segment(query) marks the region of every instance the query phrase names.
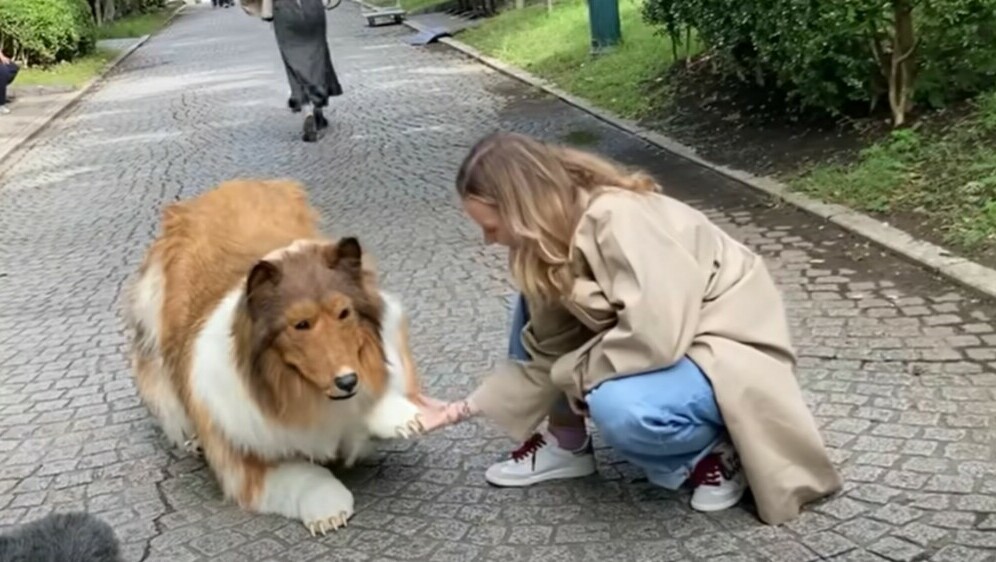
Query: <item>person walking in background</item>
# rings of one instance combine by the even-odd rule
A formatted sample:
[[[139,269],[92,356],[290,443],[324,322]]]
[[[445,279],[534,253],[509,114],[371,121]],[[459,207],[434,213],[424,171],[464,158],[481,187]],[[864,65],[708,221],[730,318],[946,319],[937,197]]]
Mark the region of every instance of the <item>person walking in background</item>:
[[[328,127],[328,122],[324,114],[329,98],[342,95],[343,91],[332,63],[326,36],[327,27],[325,9],[322,0],[243,0],[242,5],[245,11],[266,21],[272,21],[277,43],[288,79],[291,92],[288,105],[292,112],[297,113],[310,106],[303,123],[303,140],[307,142],[317,141],[319,131]]]
[[[8,101],[7,87],[15,80],[20,67],[9,58],[0,49],[0,115],[11,113],[7,105]]]

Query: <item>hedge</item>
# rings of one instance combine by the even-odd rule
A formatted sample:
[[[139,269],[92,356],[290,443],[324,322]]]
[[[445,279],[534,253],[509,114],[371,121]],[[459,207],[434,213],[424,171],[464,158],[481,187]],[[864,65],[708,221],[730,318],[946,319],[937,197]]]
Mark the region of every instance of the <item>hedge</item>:
[[[99,25],[124,17],[137,14],[152,12],[164,8],[166,4],[166,0],[87,0],[98,24]]]
[[[0,5],[0,48],[9,56],[29,65],[48,65],[92,52],[96,44],[96,30],[92,14],[87,0],[1,0]]]
[[[712,54],[721,72],[762,87],[781,88],[802,107],[815,106],[837,113],[858,102],[870,106],[888,99],[898,123],[914,101],[937,107],[996,85],[996,0],[645,0],[644,18],[678,41],[691,29]]]

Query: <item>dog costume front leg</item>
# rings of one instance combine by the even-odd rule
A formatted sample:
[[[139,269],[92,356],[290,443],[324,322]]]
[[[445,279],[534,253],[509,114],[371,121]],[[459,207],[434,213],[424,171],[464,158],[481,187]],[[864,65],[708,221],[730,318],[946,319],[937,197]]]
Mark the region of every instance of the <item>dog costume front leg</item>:
[[[321,534],[344,527],[354,512],[354,498],[350,491],[327,469],[305,461],[272,462],[236,449],[209,429],[201,427],[199,434],[204,453],[227,497],[235,499],[240,506],[253,512],[277,514],[300,521],[314,534]]]
[[[313,535],[326,533],[346,526],[348,519],[354,514],[354,498],[350,491],[327,469],[304,461],[282,463],[266,470],[263,488],[259,496],[256,508],[259,512],[278,514],[301,521]]]

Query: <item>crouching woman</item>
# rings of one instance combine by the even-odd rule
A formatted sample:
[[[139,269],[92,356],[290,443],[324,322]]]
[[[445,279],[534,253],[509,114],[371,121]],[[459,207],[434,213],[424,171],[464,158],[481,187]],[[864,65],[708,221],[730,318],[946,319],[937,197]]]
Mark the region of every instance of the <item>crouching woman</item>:
[[[630,173],[595,155],[510,133],[497,133],[481,140],[467,155],[457,176],[457,190],[467,214],[482,230],[485,242],[507,245],[512,276],[520,292],[510,344],[511,357],[465,399],[427,409],[423,423],[429,431],[481,413],[525,444],[508,459],[489,468],[486,479],[501,486],[525,486],[552,479],[585,476],[595,471],[585,417],[620,456],[644,470],[652,483],[673,490],[688,482],[693,486],[692,507],[703,512],[732,508],[751,487],[762,521],[777,525],[795,517],[803,504],[833,493],[842,486],[794,375],[795,359],[781,297],[761,258],[692,208],[662,194],[652,179],[641,173]]]

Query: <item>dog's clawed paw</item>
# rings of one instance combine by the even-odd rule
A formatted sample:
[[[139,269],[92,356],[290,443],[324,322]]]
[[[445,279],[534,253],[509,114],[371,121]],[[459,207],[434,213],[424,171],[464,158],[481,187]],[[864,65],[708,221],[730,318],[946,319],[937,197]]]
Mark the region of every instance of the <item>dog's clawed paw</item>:
[[[188,453],[197,456],[202,456],[203,450],[199,441],[195,434],[185,441],[183,445],[183,449]]]
[[[348,519],[354,514],[354,500],[352,494],[337,480],[329,476],[329,478],[313,489],[302,499],[299,507],[301,520],[312,535],[324,535],[331,531],[335,531],[347,526]]]
[[[403,425],[396,428],[395,430],[397,437],[404,439],[409,439],[415,437],[424,433],[424,427],[420,415],[416,414],[415,418],[409,421]]]
[[[418,406],[406,398],[400,395],[387,395],[376,405],[367,420],[368,427],[373,435],[382,439],[389,439],[398,438],[407,439],[423,434],[424,430]]]
[[[347,526],[350,514],[344,510],[339,515],[321,520],[313,521],[306,523],[306,526],[313,537],[320,535],[324,536],[330,531],[335,531]]]

